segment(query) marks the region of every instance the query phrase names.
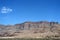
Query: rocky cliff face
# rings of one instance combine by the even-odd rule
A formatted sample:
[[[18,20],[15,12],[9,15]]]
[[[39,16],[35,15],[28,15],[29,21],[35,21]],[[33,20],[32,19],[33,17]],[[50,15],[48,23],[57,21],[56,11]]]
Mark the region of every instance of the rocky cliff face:
[[[41,21],[39,22],[25,22],[20,24],[10,25],[0,25],[0,36],[13,36],[17,34],[18,33],[24,33],[24,32],[28,31],[27,34],[30,30],[30,33],[46,33],[50,32],[50,35],[52,33],[56,33],[60,34],[60,24],[57,22],[49,22],[45,21]],[[26,30],[26,31],[22,31],[25,30]]]

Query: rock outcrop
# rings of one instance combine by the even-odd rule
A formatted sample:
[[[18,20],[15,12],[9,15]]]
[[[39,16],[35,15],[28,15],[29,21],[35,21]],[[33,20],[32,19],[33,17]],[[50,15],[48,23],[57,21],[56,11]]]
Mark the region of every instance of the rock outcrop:
[[[49,22],[45,21],[41,21],[39,22],[25,22],[20,24],[10,25],[0,25],[0,37],[9,36],[15,36],[19,34],[20,33],[28,33],[26,34],[34,33],[32,34],[37,33],[42,33],[43,34],[43,33],[47,36],[51,35],[49,36],[54,35],[59,35],[60,33],[60,24],[57,22]],[[44,36],[45,35],[43,35],[43,36]]]

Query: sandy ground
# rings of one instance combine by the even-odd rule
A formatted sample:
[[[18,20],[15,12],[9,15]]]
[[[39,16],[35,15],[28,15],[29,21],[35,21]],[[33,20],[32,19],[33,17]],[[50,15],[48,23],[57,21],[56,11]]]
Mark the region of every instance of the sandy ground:
[[[58,33],[53,33],[49,32],[45,33],[34,33],[30,31],[22,31],[25,33],[16,33],[17,35],[16,36],[8,37],[0,37],[1,38],[45,38],[48,34],[49,36],[54,35]]]

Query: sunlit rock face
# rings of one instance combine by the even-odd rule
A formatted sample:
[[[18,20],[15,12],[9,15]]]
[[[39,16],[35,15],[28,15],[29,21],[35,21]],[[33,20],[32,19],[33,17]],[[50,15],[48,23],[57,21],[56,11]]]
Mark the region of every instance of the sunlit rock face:
[[[58,22],[47,22],[47,21],[40,21],[40,22],[25,22],[20,24],[15,24],[15,25],[0,25],[0,36],[14,36],[14,35],[17,35],[18,33],[24,33],[25,32],[25,33],[50,33],[51,35],[52,33],[60,33],[60,24]],[[31,31],[29,32],[29,31]],[[28,31],[28,32],[27,32]]]
[[[18,29],[27,30],[36,30],[45,32],[52,31],[56,31],[52,29],[55,29],[60,28],[59,26],[60,24],[57,23],[59,22],[52,22],[42,21],[40,22],[25,22],[21,24],[15,24],[15,25]],[[58,25],[58,26],[57,27],[57,25]]]

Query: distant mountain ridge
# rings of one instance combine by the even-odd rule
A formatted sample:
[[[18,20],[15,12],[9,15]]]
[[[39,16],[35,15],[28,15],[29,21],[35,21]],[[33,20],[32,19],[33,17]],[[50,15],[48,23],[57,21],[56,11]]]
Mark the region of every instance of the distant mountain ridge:
[[[37,33],[42,33],[43,34],[43,33],[46,33],[46,35],[45,36],[57,35],[60,36],[59,34],[60,34],[60,24],[57,22],[40,21],[40,22],[28,22],[28,21],[20,24],[15,24],[15,25],[0,25],[0,37],[7,37],[7,36],[17,36],[18,34],[21,35],[21,32],[23,34],[23,33],[30,34],[34,35],[34,38],[35,36],[34,33],[36,33],[37,36],[39,35]],[[40,35],[40,34],[39,34]],[[49,34],[49,35],[48,35]],[[44,36],[44,35],[43,36]]]

